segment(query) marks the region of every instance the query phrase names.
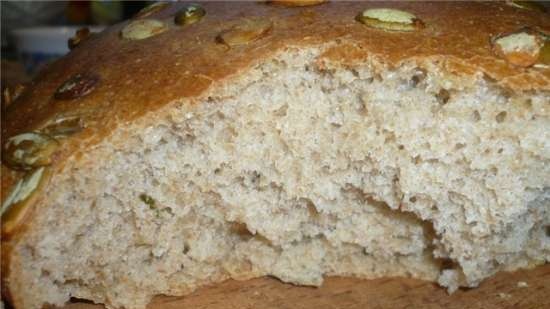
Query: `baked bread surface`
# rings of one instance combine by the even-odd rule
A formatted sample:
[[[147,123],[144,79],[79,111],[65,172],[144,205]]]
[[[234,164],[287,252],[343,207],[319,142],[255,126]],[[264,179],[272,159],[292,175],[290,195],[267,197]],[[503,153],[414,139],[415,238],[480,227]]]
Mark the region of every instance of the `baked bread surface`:
[[[144,18],[161,20],[169,26],[166,31],[146,39],[132,41],[121,38],[121,31],[131,20],[111,27],[88,38],[66,56],[49,67],[36,78],[19,98],[7,108],[3,115],[2,134],[3,141],[14,135],[39,129],[46,123],[61,115],[76,115],[82,119],[83,130],[62,140],[48,167],[52,178],[41,191],[25,218],[14,231],[2,234],[2,293],[17,308],[37,308],[42,300],[26,287],[31,276],[20,276],[28,266],[21,257],[30,245],[44,244],[48,227],[43,216],[46,207],[54,207],[50,197],[67,188],[54,186],[78,168],[93,170],[92,164],[100,165],[115,159],[97,157],[95,163],[87,156],[107,141],[115,148],[124,148],[125,137],[131,138],[127,128],[144,132],[174,115],[178,109],[192,112],[198,106],[228,93],[234,83],[239,84],[250,72],[285,53],[300,53],[311,49],[317,52],[308,66],[324,75],[340,68],[363,70],[366,64],[374,80],[390,71],[404,67],[417,68],[429,76],[428,82],[447,88],[450,95],[477,88],[481,81],[506,98],[523,98],[506,102],[502,110],[510,116],[529,112],[522,102],[529,98],[539,105],[537,134],[548,137],[550,129],[548,120],[550,81],[550,69],[546,67],[517,67],[495,54],[491,46],[491,39],[498,35],[515,31],[526,26],[548,33],[550,29],[550,20],[546,13],[520,9],[499,3],[467,3],[445,2],[435,3],[331,2],[305,7],[288,7],[255,2],[237,3],[228,2],[218,3],[207,2],[200,4],[207,13],[200,21],[183,27],[173,23],[173,16],[187,3],[175,3]],[[548,167],[538,171],[529,194],[537,197],[523,199],[525,205],[506,205],[506,198],[498,202],[489,201],[491,211],[503,207],[503,218],[494,217],[496,229],[515,224],[532,224],[543,230],[549,219]],[[491,263],[501,263],[478,277],[460,271],[439,276],[428,271],[410,272],[412,276],[439,281],[446,286],[472,286],[494,271],[532,266],[549,260],[548,238],[540,244],[540,250],[526,257],[510,258],[488,257]],[[371,7],[391,7],[414,13],[426,26],[421,30],[409,32],[386,31],[367,27],[355,19],[358,14]],[[220,43],[218,38],[221,33],[251,18],[268,20],[273,24],[267,33],[253,42],[232,46]],[[92,74],[99,79],[92,92],[82,97],[70,100],[58,100],[53,95],[63,82],[78,74]],[[256,270],[248,272],[239,269],[176,288],[166,288],[162,292],[175,295],[184,294],[202,284],[230,277],[244,278],[267,274]],[[386,203],[392,211],[403,211],[427,221],[438,221],[422,211],[406,205],[412,198],[405,193],[394,200],[374,195],[374,202]],[[112,307],[142,307],[147,297],[133,303],[103,295],[99,284],[86,294],[70,296],[87,297]],[[2,165],[2,200],[6,197],[12,185],[25,174]],[[514,211],[507,212],[510,207],[531,208],[538,221],[521,223],[510,221]],[[440,257],[464,268],[468,259],[479,259],[479,256],[447,252]],[[538,149],[534,155],[542,166],[547,166],[550,154],[547,138],[545,143],[533,146]],[[511,175],[520,174],[535,165],[509,166]],[[59,305],[68,300],[66,290],[63,295],[42,301]],[[284,281],[316,285],[321,282],[289,278],[280,275]],[[454,234],[437,241],[456,243],[465,241]],[[434,234],[445,235],[445,229],[436,224]],[[368,278],[377,274],[357,274]],[[87,280],[82,278],[64,278],[68,280]],[[449,216],[448,221],[460,220]],[[278,242],[266,236],[270,242]]]

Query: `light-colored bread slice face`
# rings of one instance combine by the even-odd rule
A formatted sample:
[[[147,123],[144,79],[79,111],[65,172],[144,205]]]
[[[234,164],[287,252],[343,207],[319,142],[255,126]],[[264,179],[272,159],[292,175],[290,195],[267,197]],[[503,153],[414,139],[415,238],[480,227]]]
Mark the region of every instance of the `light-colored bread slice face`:
[[[52,176],[47,195],[25,238],[12,250],[9,284],[16,293],[14,301],[23,308],[40,308],[43,303],[61,305],[72,297],[89,299],[112,308],[143,308],[154,294],[183,295],[202,285],[228,278],[245,279],[267,274],[295,284],[320,285],[324,275],[343,275],[370,278],[385,276],[407,276],[436,281],[452,290],[460,286],[474,286],[494,272],[532,266],[550,260],[550,238],[546,233],[550,220],[550,153],[548,92],[507,94],[480,75],[468,83],[455,83],[452,76],[443,76],[435,64],[409,62],[395,68],[386,68],[374,58],[363,60],[361,65],[346,67],[318,61],[324,47],[290,48],[216,85],[196,102],[185,99],[122,127],[77,160],[67,162],[64,172]]]

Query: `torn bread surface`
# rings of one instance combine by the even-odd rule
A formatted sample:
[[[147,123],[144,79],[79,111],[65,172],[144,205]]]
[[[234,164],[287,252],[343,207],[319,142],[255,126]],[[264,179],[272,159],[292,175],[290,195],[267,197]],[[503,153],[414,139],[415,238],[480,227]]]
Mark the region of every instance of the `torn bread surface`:
[[[550,260],[550,237],[545,233],[550,221],[550,136],[548,92],[507,93],[480,75],[466,83],[456,83],[457,77],[442,75],[436,64],[408,62],[390,69],[373,57],[353,66],[318,62],[324,47],[286,49],[226,81],[217,83],[201,98],[181,100],[121,128],[51,178],[49,190],[32,227],[13,250],[10,281],[14,289],[27,282],[28,297],[18,300],[27,308],[40,308],[43,302],[60,306],[73,297],[89,299],[112,308],[144,308],[154,294],[182,295],[208,283],[270,275],[290,283],[318,286],[326,275],[367,277],[406,276],[438,282],[452,291],[461,286],[473,286],[498,271],[534,266]]]

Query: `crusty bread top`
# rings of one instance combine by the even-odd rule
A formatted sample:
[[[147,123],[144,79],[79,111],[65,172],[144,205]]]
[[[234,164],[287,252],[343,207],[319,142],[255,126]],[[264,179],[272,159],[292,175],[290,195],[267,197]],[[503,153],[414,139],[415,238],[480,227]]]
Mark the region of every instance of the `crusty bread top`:
[[[432,3],[359,3],[343,3],[331,2],[313,6],[292,8],[256,2],[238,3],[203,3],[206,14],[200,22],[181,27],[173,23],[174,14],[186,3],[176,3],[146,17],[166,21],[170,30],[147,39],[131,41],[120,38],[120,31],[129,21],[112,27],[86,40],[68,55],[51,66],[39,76],[18,100],[7,109],[2,132],[4,137],[32,129],[57,114],[81,110],[87,115],[86,128],[97,137],[111,131],[117,124],[131,120],[179,98],[198,95],[213,83],[246,67],[254,60],[261,59],[288,45],[305,45],[329,42],[339,38],[360,47],[350,52],[350,46],[335,47],[329,55],[339,61],[343,57],[361,58],[368,54],[379,55],[392,64],[413,57],[445,56],[453,73],[471,74],[480,71],[514,89],[550,89],[550,69],[515,67],[493,53],[490,43],[491,38],[499,34],[516,30],[524,26],[530,26],[545,31],[550,30],[550,19],[546,13],[520,9],[500,3],[458,3],[454,2]],[[395,7],[413,13],[425,23],[426,27],[419,32],[391,32],[370,28],[356,21],[354,17],[368,7]],[[255,42],[229,48],[216,42],[216,35],[248,17],[260,17],[272,20],[273,26],[269,35]],[[54,91],[65,81],[76,73],[92,73],[100,77],[99,85],[90,95],[74,100],[61,101],[53,98]]]
[[[8,106],[2,120],[2,136],[4,141],[11,136],[36,129],[55,117],[64,114],[81,115],[85,130],[67,139],[52,158],[52,165],[61,164],[66,156],[99,141],[119,125],[155,111],[175,100],[200,95],[212,84],[234,74],[288,46],[303,46],[336,42],[323,56],[327,59],[344,63],[360,61],[369,55],[383,59],[386,64],[391,66],[410,59],[424,59],[439,57],[448,73],[467,76],[482,72],[505,87],[515,91],[528,90],[550,90],[550,68],[519,68],[496,55],[491,47],[491,39],[500,34],[515,31],[526,26],[545,32],[550,31],[550,19],[546,13],[522,9],[499,3],[468,3],[446,2],[435,3],[329,2],[314,6],[294,7],[257,2],[235,3],[201,3],[207,14],[198,22],[184,26],[174,25],[174,16],[186,3],[174,3],[148,16],[135,18],[163,20],[169,27],[167,31],[143,40],[122,39],[120,32],[130,21],[119,24],[86,39],[70,53],[41,73],[15,102]],[[421,30],[409,32],[394,32],[371,28],[357,21],[355,17],[364,10],[372,7],[394,7],[415,14],[426,26]],[[230,47],[219,42],[218,34],[253,17],[271,20],[272,26],[266,36],[250,43]],[[54,97],[57,88],[74,75],[83,73],[97,76],[99,80],[92,92],[85,96],[70,100],[59,100]],[[22,174],[11,171],[2,166],[2,194],[4,199],[9,187]]]

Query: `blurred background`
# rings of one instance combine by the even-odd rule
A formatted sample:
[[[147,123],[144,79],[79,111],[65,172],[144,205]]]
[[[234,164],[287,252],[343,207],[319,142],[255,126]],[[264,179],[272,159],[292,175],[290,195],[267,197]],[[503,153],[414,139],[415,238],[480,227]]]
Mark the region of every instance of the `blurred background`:
[[[39,70],[50,62],[69,52],[68,39],[74,36],[77,30],[87,26],[92,32],[99,32],[105,27],[131,17],[140,10],[155,1],[5,1],[0,1],[1,25],[1,78],[2,92],[7,86],[12,88],[19,84],[28,82]]]

